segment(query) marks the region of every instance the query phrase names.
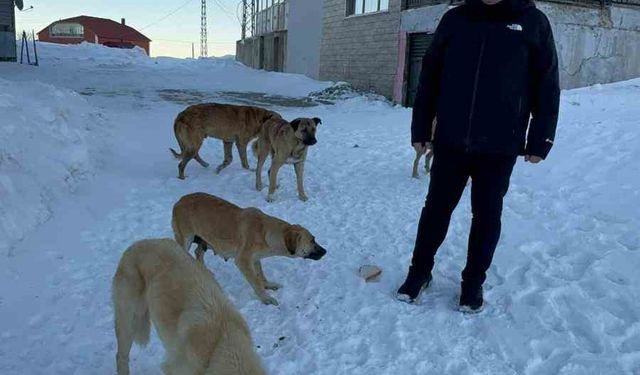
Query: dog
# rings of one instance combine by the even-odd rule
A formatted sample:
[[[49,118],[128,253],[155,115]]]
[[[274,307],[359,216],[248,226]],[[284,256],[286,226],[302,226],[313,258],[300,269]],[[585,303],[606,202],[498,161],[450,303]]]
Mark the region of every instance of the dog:
[[[195,254],[198,261],[203,263],[204,254],[208,248],[225,259],[235,258],[235,264],[252,287],[259,299],[265,304],[278,305],[278,301],[267,293],[267,290],[278,290],[282,286],[267,280],[261,267],[261,259],[274,256],[319,260],[328,252],[316,242],[314,236],[306,229],[299,225],[292,225],[284,221],[268,215],[256,208],[242,208],[215,196],[204,193],[194,193],[182,197],[173,207],[172,225],[176,241],[187,253],[192,243],[198,244]]]
[[[430,142],[422,145],[423,147],[414,147],[416,154],[413,165],[412,177],[417,179],[419,178],[419,174],[418,170],[420,161],[423,156],[425,157],[425,171],[427,175],[430,173],[430,167],[431,161],[433,157],[433,152],[432,141],[433,141],[437,123],[437,119],[434,119],[432,123],[432,136]]]
[[[417,179],[420,178],[418,170],[420,161],[423,156],[425,157],[425,170],[426,174],[430,174],[430,164],[433,157],[433,148],[428,144],[423,144],[423,147],[414,147],[416,154],[415,159],[413,165],[413,170],[412,177]]]
[[[163,368],[165,374],[194,375],[266,375],[254,346],[247,324],[240,314],[226,297],[211,272],[183,251],[177,243],[170,239],[140,240],[124,252],[112,282],[112,294],[117,342],[117,353],[116,358],[118,375],[129,375],[129,355],[133,342],[144,345],[149,342],[150,326],[152,321],[167,353]]]
[[[232,163],[232,147],[235,142],[244,169],[250,169],[247,157],[247,146],[258,134],[263,124],[270,118],[281,118],[278,113],[257,107],[210,103],[190,106],[178,115],[174,123],[174,133],[180,148],[180,153],[170,149],[175,158],[181,159],[178,178],[185,179],[184,170],[188,162],[193,158],[206,169],[210,165],[199,156],[199,151],[205,138],[210,137],[222,140],[224,145],[224,161],[216,169],[217,174]]]
[[[281,118],[270,118],[263,126],[256,141],[252,146],[254,154],[257,158],[256,179],[256,190],[261,191],[263,187],[262,180],[262,169],[269,154],[271,155],[271,165],[269,171],[269,189],[267,201],[274,202],[274,194],[277,188],[277,176],[280,169],[284,164],[293,164],[296,173],[298,196],[303,202],[309,200],[304,190],[304,168],[308,147],[317,144],[316,134],[317,126],[323,122],[318,118],[299,118],[289,122]]]

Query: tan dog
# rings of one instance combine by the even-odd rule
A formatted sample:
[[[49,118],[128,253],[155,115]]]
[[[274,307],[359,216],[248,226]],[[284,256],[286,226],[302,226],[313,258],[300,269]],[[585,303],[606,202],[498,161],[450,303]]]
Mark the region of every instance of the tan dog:
[[[244,169],[250,169],[247,157],[247,144],[257,136],[264,122],[273,117],[280,118],[279,114],[262,108],[247,106],[242,106],[223,104],[210,103],[190,106],[178,115],[174,123],[174,132],[181,151],[179,154],[171,148],[172,155],[181,160],[179,167],[179,179],[185,179],[184,170],[188,162],[193,158],[206,169],[209,165],[199,156],[199,151],[205,138],[209,137],[221,139],[224,145],[224,162],[216,168],[218,174],[232,162],[232,147],[235,142]]]
[[[423,156],[425,157],[425,170],[426,174],[430,174],[430,166],[431,160],[433,156],[433,148],[429,144],[420,148],[414,147],[416,152],[416,156],[413,165],[413,169],[412,178],[419,178],[419,174],[418,170],[420,161]]]
[[[315,260],[319,260],[326,254],[326,250],[316,243],[315,239],[308,230],[298,225],[292,225],[282,220],[267,215],[255,208],[241,208],[215,196],[203,193],[195,193],[182,197],[173,208],[172,225],[176,241],[188,252],[192,243],[197,243],[196,258],[202,263],[205,251],[209,248],[227,260],[234,257],[237,266],[263,303],[277,305],[278,301],[267,293],[266,289],[278,290],[281,286],[266,279],[260,262],[262,258],[274,256],[296,257]]]
[[[431,141],[423,145],[423,147],[414,147],[416,154],[413,165],[412,178],[419,178],[418,167],[419,169],[419,163],[422,157],[425,156],[425,170],[426,174],[430,174],[430,167],[431,161],[433,157],[433,151],[432,142],[434,138],[437,123],[437,119],[434,119],[432,123],[432,133]]]
[[[269,189],[267,201],[273,202],[275,190],[277,189],[277,177],[279,169],[285,164],[293,164],[295,169],[299,199],[303,201],[309,200],[304,190],[304,168],[308,147],[317,143],[316,134],[317,127],[322,121],[318,118],[299,118],[289,122],[280,118],[272,118],[265,123],[260,132],[258,140],[252,146],[254,153],[258,159],[256,171],[256,190],[261,191],[263,187],[262,182],[262,169],[267,158],[271,153],[271,166],[269,170]]]
[[[226,297],[210,271],[183,251],[179,245],[170,239],[138,241],[124,252],[113,280],[112,293],[118,350],[116,358],[118,375],[129,375],[129,354],[133,342],[144,345],[148,343],[150,331],[150,322],[152,321],[167,353],[163,368],[165,374],[194,375],[261,375],[266,374],[256,353],[246,322]]]

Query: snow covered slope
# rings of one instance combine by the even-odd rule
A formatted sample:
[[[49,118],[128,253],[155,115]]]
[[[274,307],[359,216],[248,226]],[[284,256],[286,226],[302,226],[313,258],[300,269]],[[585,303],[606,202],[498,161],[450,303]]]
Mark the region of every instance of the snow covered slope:
[[[11,245],[39,224],[50,218],[52,206],[63,193],[75,190],[79,182],[91,175],[94,169],[94,161],[91,156],[87,138],[99,132],[99,119],[94,111],[84,98],[72,91],[58,89],[50,85],[37,82],[19,83],[0,79],[0,158],[0,199],[3,203],[0,207],[0,255],[6,256]]]
[[[255,206],[284,219],[307,226],[329,252],[320,262],[271,258],[263,264],[268,277],[285,285],[275,295],[281,306],[262,306],[235,266],[207,253],[206,263],[248,322],[259,352],[271,374],[365,375],[378,374],[553,374],[572,375],[595,374],[640,374],[640,202],[640,129],[640,80],[564,92],[557,143],[548,160],[536,166],[518,162],[505,204],[503,237],[486,284],[487,310],[478,316],[461,315],[455,308],[470,222],[468,191],[454,215],[447,240],[438,255],[433,284],[415,307],[394,301],[393,295],[406,271],[429,178],[410,179],[413,153],[409,146],[409,110],[361,96],[314,107],[271,107],[290,119],[299,116],[319,116],[323,121],[318,133],[319,143],[310,150],[306,170],[306,186],[310,201],[302,204],[296,197],[294,171],[283,167],[276,203],[266,204],[264,193],[255,192],[253,175],[241,169],[237,160],[219,176],[193,163],[187,167],[187,181],[176,180],[177,166],[167,149],[176,145],[171,129],[173,118],[184,106],[157,96],[157,89],[263,92],[267,94],[301,97],[330,85],[297,76],[253,71],[228,61],[169,61],[132,58],[124,65],[116,55],[99,58],[97,51],[93,61],[78,59],[31,68],[0,63],[0,77],[11,82],[40,81],[84,92],[89,105],[100,110],[107,129],[94,179],[81,184],[72,199],[61,200],[52,209],[55,214],[16,247],[13,256],[0,262],[0,374],[114,374],[115,343],[110,302],[110,281],[122,251],[134,241],[146,237],[172,237],[170,219],[172,205],[182,195],[197,191],[213,193],[243,206]],[[162,346],[155,335],[147,348],[132,351],[132,374],[161,374]],[[380,282],[367,284],[356,273],[362,264],[376,264],[384,270]],[[223,159],[220,142],[207,140],[201,156],[215,165]],[[20,112],[31,124],[48,116]],[[0,105],[2,117],[19,109],[6,110]],[[0,103],[14,102],[17,92]],[[56,48],[44,60],[55,60]],[[42,154],[55,154],[44,145]],[[86,106],[69,100],[73,108]]]

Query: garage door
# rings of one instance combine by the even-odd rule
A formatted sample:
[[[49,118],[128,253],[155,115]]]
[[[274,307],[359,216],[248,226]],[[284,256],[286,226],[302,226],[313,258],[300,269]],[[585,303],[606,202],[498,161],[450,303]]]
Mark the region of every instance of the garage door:
[[[408,76],[406,100],[405,105],[409,107],[413,107],[417,90],[422,64],[422,60],[433,39],[433,34],[421,33],[415,33],[409,35],[409,63]]]

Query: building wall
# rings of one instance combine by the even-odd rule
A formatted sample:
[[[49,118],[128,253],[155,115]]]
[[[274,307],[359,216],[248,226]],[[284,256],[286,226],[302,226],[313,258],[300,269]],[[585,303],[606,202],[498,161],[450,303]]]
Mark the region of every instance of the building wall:
[[[286,72],[303,74],[315,79],[319,79],[320,65],[320,48],[322,37],[322,26],[323,2],[318,0],[289,0],[288,33],[287,47]]]
[[[15,21],[14,0],[0,0],[0,61],[16,61],[16,42]]]
[[[389,0],[389,11],[346,17],[346,0],[325,0],[323,10],[323,32],[320,53],[320,79],[325,80],[347,81],[358,89],[371,90],[390,98],[393,96],[395,79],[399,59],[400,19],[401,0]]]
[[[562,87],[566,89],[625,80],[640,76],[640,7],[628,7],[614,6],[602,9],[552,3],[537,2],[537,6],[549,17],[553,29],[559,56],[561,83]],[[402,11],[401,33],[426,32],[433,33],[443,14],[449,8],[448,4]]]
[[[147,41],[138,41],[126,40],[111,38],[102,38],[97,36],[91,29],[84,27],[84,37],[50,37],[49,27],[48,27],[38,33],[38,40],[44,42],[63,44],[78,44],[84,42],[103,44],[109,42],[125,42],[133,44],[145,50],[148,56],[150,53],[150,43]]]
[[[546,3],[537,3],[538,7],[547,14],[551,21],[558,49],[561,71],[561,80],[563,88],[572,88],[631,79],[640,76],[640,7],[628,7],[614,6],[603,9],[579,7]]]

